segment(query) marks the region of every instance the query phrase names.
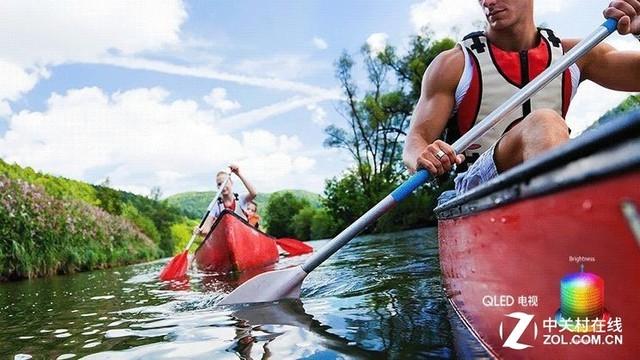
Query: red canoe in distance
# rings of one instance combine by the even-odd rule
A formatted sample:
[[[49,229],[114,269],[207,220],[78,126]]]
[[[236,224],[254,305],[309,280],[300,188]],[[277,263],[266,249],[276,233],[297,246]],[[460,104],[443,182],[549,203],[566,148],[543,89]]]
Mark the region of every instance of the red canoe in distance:
[[[196,251],[194,255],[195,264],[199,270],[209,272],[221,272],[240,271],[265,267],[275,263],[280,259],[276,243],[276,239],[250,225],[233,212],[224,210],[213,225],[212,229]]]
[[[568,144],[519,167],[437,208],[440,257],[445,292],[454,311],[467,329],[467,334],[486,350],[488,357],[515,359],[639,359],[640,352],[640,111],[573,140]],[[595,313],[599,315],[582,315],[582,328],[566,328],[566,314]]]

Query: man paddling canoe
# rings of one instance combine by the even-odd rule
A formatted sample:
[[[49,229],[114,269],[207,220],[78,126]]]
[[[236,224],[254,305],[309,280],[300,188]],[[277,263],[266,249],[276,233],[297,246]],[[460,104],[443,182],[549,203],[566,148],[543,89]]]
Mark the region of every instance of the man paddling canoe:
[[[230,165],[229,168],[242,182],[248,192],[247,194],[239,195],[233,192],[233,180],[229,179],[222,190],[221,195],[216,204],[212,209],[206,220],[196,231],[200,234],[205,235],[210,231],[213,224],[222,211],[226,209],[232,211],[243,219],[247,220],[244,209],[254,200],[257,194],[255,189],[251,183],[242,175],[237,165]],[[216,176],[216,183],[218,188],[224,185],[226,178],[231,175],[221,170]]]
[[[569,140],[569,130],[564,120],[570,101],[581,81],[590,80],[607,88],[624,91],[640,91],[640,52],[618,51],[604,43],[597,46],[563,74],[509,115],[508,119],[490,131],[473,144],[462,154],[456,154],[451,146],[439,139],[444,133],[446,142],[453,142],[579,42],[574,39],[559,39],[551,29],[536,28],[533,17],[533,0],[479,0],[488,21],[487,31],[469,34],[454,48],[439,55],[431,64],[423,76],[421,95],[414,111],[402,158],[411,172],[423,167],[436,176],[451,171],[453,164],[457,164],[459,173],[455,179],[455,188],[458,195],[539,154]],[[618,19],[618,33],[640,35],[640,1],[636,0],[612,1],[604,11],[604,17]]]

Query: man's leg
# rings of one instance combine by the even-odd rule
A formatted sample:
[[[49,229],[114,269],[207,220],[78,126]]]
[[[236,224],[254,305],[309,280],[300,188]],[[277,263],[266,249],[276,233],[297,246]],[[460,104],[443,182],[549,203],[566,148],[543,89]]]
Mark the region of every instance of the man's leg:
[[[548,150],[569,141],[569,133],[568,128],[563,118],[556,111],[543,109],[534,111],[517,124],[511,129],[505,133],[496,146],[494,158],[498,172],[503,172]]]

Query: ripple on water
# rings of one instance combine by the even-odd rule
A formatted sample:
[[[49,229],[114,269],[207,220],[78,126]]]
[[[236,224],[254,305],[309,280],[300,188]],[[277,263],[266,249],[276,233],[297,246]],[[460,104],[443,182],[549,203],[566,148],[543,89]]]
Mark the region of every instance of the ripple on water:
[[[301,301],[284,301],[244,306],[216,307],[216,303],[247,276],[191,273],[188,281],[158,282],[156,276],[167,260],[110,270],[0,285],[17,296],[0,298],[0,308],[5,308],[12,302],[12,314],[19,317],[6,324],[0,318],[0,343],[11,345],[7,352],[0,351],[1,359],[27,353],[49,358],[87,357],[91,359],[123,359],[188,357],[211,358],[270,357],[274,358],[337,357],[357,358],[400,357],[451,357],[451,338],[443,309],[444,301],[440,290],[436,241],[432,229],[363,237],[356,239],[309,275],[303,285]],[[279,269],[300,264],[306,257],[283,258],[273,269]],[[315,241],[312,246],[321,247],[327,241]],[[65,341],[55,338],[64,334]]]

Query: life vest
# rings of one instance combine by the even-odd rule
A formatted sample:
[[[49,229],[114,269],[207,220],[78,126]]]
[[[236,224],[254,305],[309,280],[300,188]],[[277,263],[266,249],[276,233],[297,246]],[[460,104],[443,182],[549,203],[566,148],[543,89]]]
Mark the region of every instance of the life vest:
[[[253,214],[255,215],[247,216],[247,221],[248,223],[256,228],[259,228],[260,216],[256,214]]]
[[[237,193],[233,193],[234,197],[232,205],[229,207],[225,207],[222,197],[218,197],[218,204],[220,212],[221,212],[226,209],[232,211],[243,219],[246,220],[247,218],[243,211],[241,206],[239,204],[239,196]]]
[[[456,92],[456,105],[447,125],[446,141],[452,143],[478,123],[552,64],[559,60],[564,52],[561,41],[550,29],[538,28],[540,43],[534,48],[517,52],[508,52],[497,47],[489,41],[484,32],[477,32],[466,35],[459,44],[465,55],[465,68]],[[553,109],[564,118],[567,112],[572,97],[579,83],[580,73],[578,66],[573,66],[538,92],[520,107],[507,115],[505,119],[475,142],[464,152],[467,164],[474,162],[480,155],[487,150],[514,124],[536,109]]]

